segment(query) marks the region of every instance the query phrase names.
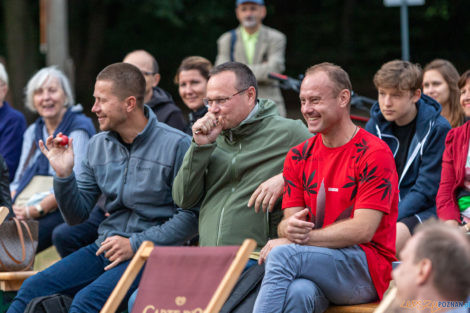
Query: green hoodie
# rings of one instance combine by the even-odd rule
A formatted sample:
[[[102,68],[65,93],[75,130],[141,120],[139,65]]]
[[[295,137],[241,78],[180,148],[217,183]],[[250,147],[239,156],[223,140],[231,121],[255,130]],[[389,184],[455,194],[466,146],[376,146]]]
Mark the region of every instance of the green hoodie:
[[[173,192],[174,202],[182,208],[190,208],[201,202],[199,221],[199,237],[201,246],[240,245],[247,237],[257,241],[258,252],[269,239],[277,237],[277,225],[282,217],[279,200],[272,213],[255,213],[254,208],[246,207],[251,195],[262,182],[282,172],[285,157],[290,148],[306,140],[312,136],[302,122],[284,118],[278,115],[275,104],[272,100],[259,99],[257,112],[252,116],[233,129],[223,131],[214,143],[199,146],[193,141],[184,158],[183,163],[174,181]]]

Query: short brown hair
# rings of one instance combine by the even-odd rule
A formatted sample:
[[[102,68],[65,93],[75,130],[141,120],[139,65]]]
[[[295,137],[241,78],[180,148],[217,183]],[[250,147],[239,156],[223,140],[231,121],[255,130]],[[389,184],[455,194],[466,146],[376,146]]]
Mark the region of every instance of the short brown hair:
[[[386,63],[378,70],[374,76],[373,81],[377,89],[381,87],[386,88],[395,88],[404,91],[408,90],[413,92],[421,88],[423,75],[422,76],[422,71],[420,66],[407,61],[398,60],[394,60]]]
[[[175,84],[179,84],[179,75],[182,71],[195,70],[196,70],[207,80],[209,79],[209,75],[210,71],[212,68],[212,63],[207,59],[203,57],[199,56],[190,56],[183,59],[183,60],[178,68],[175,76],[174,79]]]
[[[234,73],[236,77],[236,84],[235,88],[239,91],[247,89],[251,86],[255,88],[256,94],[256,99],[258,95],[258,85],[254,74],[249,67],[242,63],[238,62],[227,62],[222,64],[216,66],[216,67],[212,68],[209,74],[209,78],[220,73],[228,71]]]
[[[461,75],[459,80],[458,83],[458,88],[461,89],[464,87],[468,79],[470,79],[470,70],[467,70]]]
[[[346,89],[352,92],[352,85],[348,73],[344,69],[339,66],[329,62],[322,62],[324,63],[317,64],[310,67],[305,71],[305,76],[318,72],[325,72],[328,76],[335,86],[334,89],[335,95],[338,95],[340,91]]]
[[[106,67],[97,75],[96,80],[111,81],[113,84],[113,92],[121,101],[133,95],[136,98],[138,107],[143,108],[143,102],[146,84],[144,76],[137,67],[128,63],[113,63]]]
[[[464,118],[464,113],[462,108],[460,104],[460,91],[458,86],[459,76],[458,72],[452,63],[446,60],[442,59],[436,59],[424,66],[424,72],[435,70],[439,72],[442,76],[446,82],[449,88],[449,116],[447,117],[452,127],[457,127],[463,124]]]
[[[420,235],[414,257],[415,264],[424,259],[428,259],[432,262],[433,280],[433,284],[440,294],[444,296],[449,300],[464,301],[470,293],[470,238],[457,228],[445,224],[431,219],[418,227],[416,233]]]

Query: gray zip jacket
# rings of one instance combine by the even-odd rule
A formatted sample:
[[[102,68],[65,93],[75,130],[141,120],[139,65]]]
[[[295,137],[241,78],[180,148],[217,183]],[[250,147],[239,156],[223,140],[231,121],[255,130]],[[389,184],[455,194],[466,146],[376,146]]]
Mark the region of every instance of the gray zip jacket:
[[[174,179],[182,163],[184,155],[190,145],[190,138],[182,132],[157,121],[155,114],[145,105],[145,113],[149,120],[143,131],[137,135],[129,150],[121,143],[117,133],[111,131],[101,132],[90,139],[86,156],[83,162],[83,169],[78,178],[73,174],[66,178],[54,177],[54,191],[62,214],[67,223],[72,225],[80,223],[87,219],[100,194],[104,194],[106,198],[105,209],[110,215],[99,225],[96,243],[98,247],[107,237],[117,235],[129,238],[134,253],[143,241],[149,240],[158,245],[178,245],[193,237],[197,233],[198,207],[183,209],[179,208],[174,204],[171,193]]]

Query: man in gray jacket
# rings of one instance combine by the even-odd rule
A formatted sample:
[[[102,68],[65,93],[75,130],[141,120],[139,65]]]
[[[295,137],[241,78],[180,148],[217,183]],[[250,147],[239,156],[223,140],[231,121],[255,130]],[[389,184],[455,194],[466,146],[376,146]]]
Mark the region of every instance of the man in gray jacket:
[[[281,116],[286,116],[286,111],[283,98],[277,82],[267,77],[270,72],[283,72],[285,68],[285,56],[286,36],[280,32],[272,28],[263,25],[262,22],[266,15],[266,8],[263,0],[236,0],[236,16],[240,23],[240,26],[223,34],[217,41],[218,51],[215,66],[230,61],[236,61],[246,64],[254,72],[258,85],[258,89],[259,97],[273,100],[277,104],[277,108]]]
[[[198,208],[181,209],[176,207],[171,196],[172,185],[190,143],[189,137],[181,132],[157,121],[153,112],[143,104],[145,85],[145,80],[139,69],[132,65],[124,63],[116,63],[107,67],[98,74],[94,93],[95,101],[92,111],[97,115],[101,132],[90,140],[83,171],[76,178],[73,172],[73,149],[70,141],[65,147],[61,145],[60,133],[56,138],[49,137],[45,144],[40,140],[40,148],[49,160],[56,173],[54,180],[54,190],[61,212],[68,223],[75,224],[85,220],[102,192],[106,198],[105,209],[111,214],[99,225],[97,241],[79,250],[25,281],[8,312],[23,312],[26,305],[33,298],[58,293],[75,296],[69,312],[99,312],[129,263],[130,259],[144,240],[149,240],[158,245],[176,245],[181,244],[196,234]],[[129,295],[137,286],[140,275],[130,288]]]

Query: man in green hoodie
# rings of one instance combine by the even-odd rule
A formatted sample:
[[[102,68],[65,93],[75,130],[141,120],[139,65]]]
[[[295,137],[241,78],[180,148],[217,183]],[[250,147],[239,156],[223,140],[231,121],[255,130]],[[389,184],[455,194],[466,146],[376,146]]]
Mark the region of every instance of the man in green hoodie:
[[[237,62],[227,62],[212,69],[208,83],[205,103],[209,109],[208,113],[193,125],[193,140],[174,182],[173,189],[173,196],[175,203],[184,208],[201,202],[199,221],[200,246],[240,245],[245,238],[254,238],[257,242],[258,252],[270,238],[277,237],[277,226],[282,216],[279,203],[275,205],[282,192],[283,185],[282,172],[285,157],[289,149],[312,136],[302,122],[283,118],[276,113],[276,105],[273,101],[265,99],[257,99],[257,84],[254,74],[247,66]]]

